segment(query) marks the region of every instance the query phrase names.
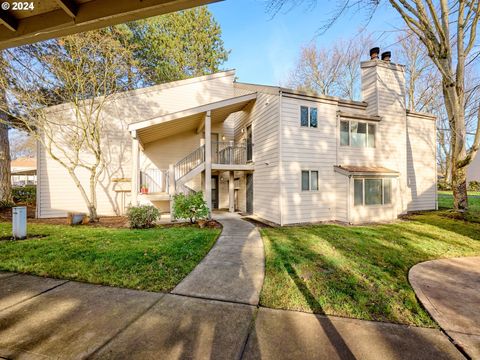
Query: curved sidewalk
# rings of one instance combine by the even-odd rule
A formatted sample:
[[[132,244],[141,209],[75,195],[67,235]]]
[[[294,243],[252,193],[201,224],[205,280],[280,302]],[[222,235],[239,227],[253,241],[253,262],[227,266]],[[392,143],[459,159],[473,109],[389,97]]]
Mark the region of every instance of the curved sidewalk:
[[[172,292],[174,294],[254,305],[258,305],[260,292],[263,284],[265,261],[263,243],[258,230],[250,223],[241,219],[238,214],[224,213],[216,213],[213,217],[223,225],[223,231],[213,248],[202,261]]]
[[[415,265],[409,272],[409,280],[417,296],[429,313],[446,333],[473,359],[480,359],[480,257],[469,257],[465,258],[457,258],[429,261]]]

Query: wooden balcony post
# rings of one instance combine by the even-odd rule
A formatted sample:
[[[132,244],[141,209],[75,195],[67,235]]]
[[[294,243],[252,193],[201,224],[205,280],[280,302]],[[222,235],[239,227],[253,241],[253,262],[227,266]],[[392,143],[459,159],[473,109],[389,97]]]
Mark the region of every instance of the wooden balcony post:
[[[170,163],[169,168],[168,175],[169,179],[168,183],[169,185],[168,192],[170,196],[170,213],[171,221],[175,220],[173,213],[173,202],[174,204],[173,198],[176,192],[175,189],[175,172],[174,165]]]
[[[210,216],[211,218],[212,206],[212,201],[211,194],[212,196],[211,181],[211,172],[212,162],[211,164],[212,159],[211,152],[212,148],[211,139],[211,112],[207,110],[205,117],[205,191],[204,196],[205,200],[210,211]]]
[[[131,131],[132,141],[132,157],[131,161],[132,165],[131,170],[131,202],[133,206],[138,206],[139,178],[139,141],[135,131]]]

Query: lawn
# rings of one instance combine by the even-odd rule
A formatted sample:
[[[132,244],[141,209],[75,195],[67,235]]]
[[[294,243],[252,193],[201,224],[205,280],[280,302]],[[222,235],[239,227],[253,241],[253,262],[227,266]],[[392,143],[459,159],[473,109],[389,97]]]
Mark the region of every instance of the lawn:
[[[390,224],[361,226],[322,225],[279,228],[262,228],[266,254],[266,277],[259,302],[265,307],[296,310],[371,320],[385,321],[419,326],[434,327],[434,323],[418,302],[407,278],[408,272],[413,265],[427,260],[452,257],[480,255],[480,224],[443,217],[448,214],[437,212],[411,216],[408,220]]]
[[[453,209],[453,196],[451,192],[439,192],[438,197],[438,201],[439,209]],[[477,215],[480,215],[480,193],[469,192],[469,210],[474,213],[477,213]]]
[[[0,270],[14,271],[57,278],[83,281],[91,283],[154,291],[170,291],[203,259],[215,242],[220,230],[216,229],[201,229],[194,227],[176,227],[139,230],[85,227],[87,226],[74,227],[61,225],[29,224],[29,234],[38,235],[37,239],[14,241],[0,241]],[[11,223],[0,223],[0,238],[11,235]]]

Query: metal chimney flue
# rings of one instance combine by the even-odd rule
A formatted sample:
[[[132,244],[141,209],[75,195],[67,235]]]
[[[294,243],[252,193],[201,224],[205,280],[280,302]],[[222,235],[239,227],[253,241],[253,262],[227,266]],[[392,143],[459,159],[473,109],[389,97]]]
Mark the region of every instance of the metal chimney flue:
[[[370,58],[371,60],[375,60],[379,59],[380,49],[379,47],[373,47],[375,48],[371,48],[369,54],[370,52]]]
[[[381,59],[384,61],[390,62],[391,58],[391,53],[390,51],[386,51],[381,54]]]

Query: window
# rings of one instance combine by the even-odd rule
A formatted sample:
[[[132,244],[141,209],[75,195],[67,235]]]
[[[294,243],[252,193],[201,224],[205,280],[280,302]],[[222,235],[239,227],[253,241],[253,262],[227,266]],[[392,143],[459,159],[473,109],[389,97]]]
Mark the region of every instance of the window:
[[[318,124],[318,112],[317,108],[311,107],[313,108],[310,108],[306,106],[301,106],[300,109],[300,122],[302,127],[308,127],[317,128]]]
[[[383,179],[379,178],[375,178],[367,179],[356,178],[354,181],[354,206],[371,205],[388,205],[392,202],[391,198],[392,190],[392,180],[388,178]]]
[[[311,171],[310,175],[311,181],[311,188],[310,190],[314,191],[318,191],[318,171]]]
[[[310,127],[317,128],[317,112],[318,112],[317,108],[310,108]]]
[[[391,204],[391,196],[392,188],[391,179],[384,179],[383,182],[384,187],[383,188],[383,203],[386,204]]]
[[[365,147],[375,147],[376,125],[368,123],[355,121],[340,120],[340,146]]]
[[[350,145],[349,126],[349,121],[341,121],[340,124],[340,145],[343,146],[348,146]]]
[[[364,181],[365,199],[365,205],[381,205],[382,203],[382,179],[365,179]]]
[[[359,205],[363,205],[363,179],[354,179],[354,204],[355,206]]]
[[[301,107],[301,126],[304,127],[308,127],[308,107],[302,106]]]
[[[301,173],[302,191],[318,191],[318,171],[314,171],[304,170]]]

